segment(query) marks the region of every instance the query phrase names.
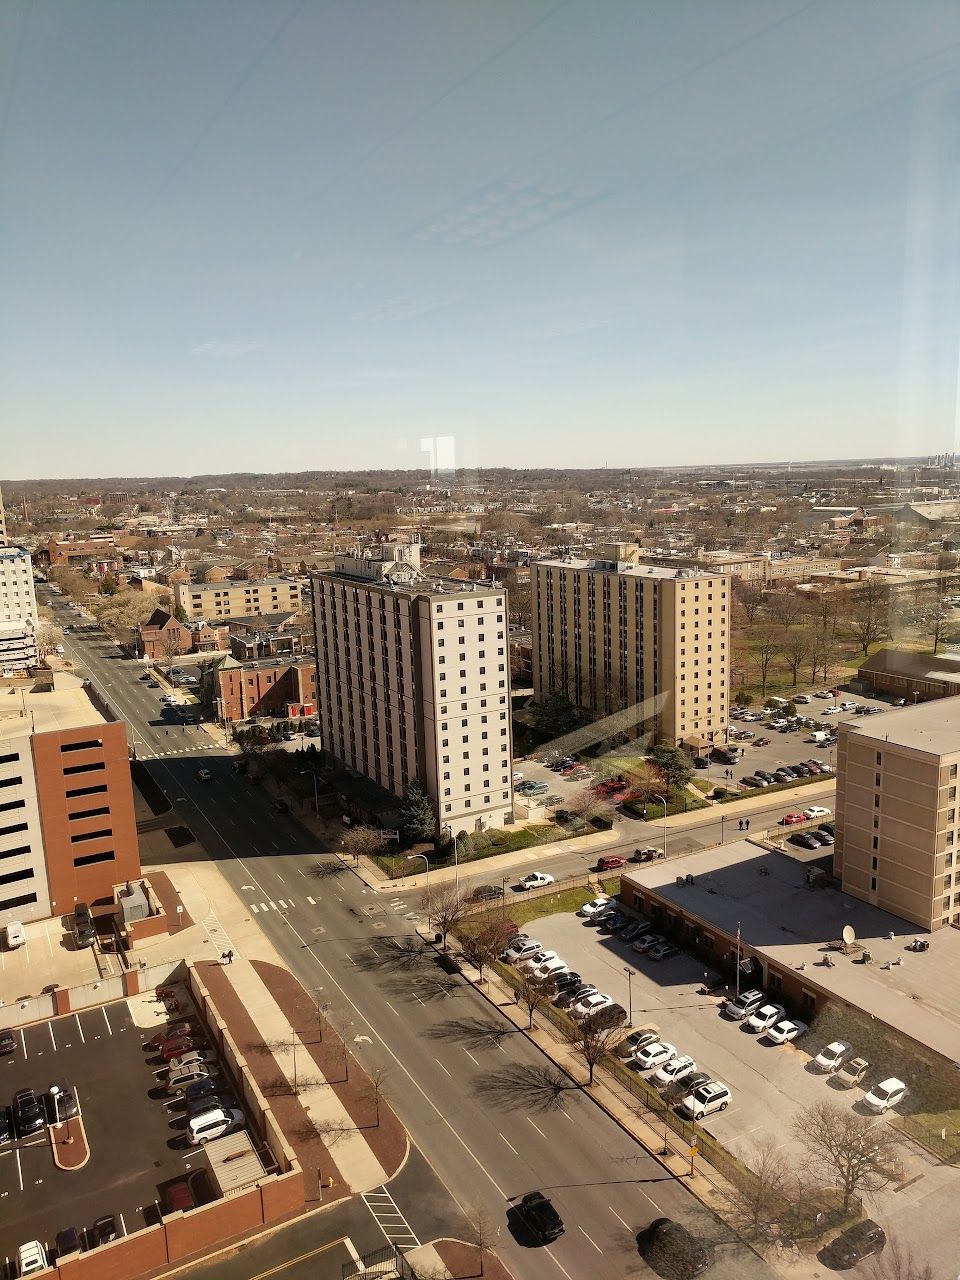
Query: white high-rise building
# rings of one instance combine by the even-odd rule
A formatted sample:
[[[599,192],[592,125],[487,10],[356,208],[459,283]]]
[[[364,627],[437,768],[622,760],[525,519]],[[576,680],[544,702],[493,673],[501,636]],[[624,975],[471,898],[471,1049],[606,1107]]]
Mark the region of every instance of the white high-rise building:
[[[0,673],[9,673],[35,666],[38,660],[37,643],[38,615],[31,557],[24,548],[0,545]]]
[[[338,760],[401,798],[414,781],[433,799],[439,825],[455,833],[502,826],[513,817],[512,750],[507,599],[505,589],[432,578],[421,571],[419,542],[387,541],[357,554],[336,556],[334,569],[313,577],[313,600],[317,646],[319,724],[324,748]]]

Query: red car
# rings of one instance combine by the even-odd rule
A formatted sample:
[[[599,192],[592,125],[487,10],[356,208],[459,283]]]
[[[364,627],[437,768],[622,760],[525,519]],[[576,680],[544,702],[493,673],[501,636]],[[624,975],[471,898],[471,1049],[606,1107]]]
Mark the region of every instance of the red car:
[[[626,865],[626,858],[616,855],[605,855],[598,860],[597,866],[597,870],[602,872],[605,871],[619,869]]]
[[[167,1024],[163,1027],[149,1040],[144,1043],[144,1049],[158,1051],[165,1042],[174,1038],[191,1036],[193,1029],[193,1024],[185,1019],[174,1023]]]
[[[185,1054],[203,1047],[203,1042],[193,1037],[187,1036],[182,1036],[165,1041],[160,1047],[159,1052],[162,1060],[166,1063],[177,1057],[181,1057]]]
[[[803,814],[798,812],[788,812],[780,821],[780,825],[794,825],[806,821]]]

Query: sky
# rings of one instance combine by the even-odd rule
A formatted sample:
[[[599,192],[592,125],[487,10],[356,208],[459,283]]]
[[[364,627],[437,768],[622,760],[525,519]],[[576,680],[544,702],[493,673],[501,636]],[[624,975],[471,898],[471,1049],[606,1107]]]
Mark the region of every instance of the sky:
[[[183,0],[6,0],[0,11],[0,472],[7,479],[422,466],[646,466],[937,453],[956,449],[960,326],[960,7],[951,0]]]

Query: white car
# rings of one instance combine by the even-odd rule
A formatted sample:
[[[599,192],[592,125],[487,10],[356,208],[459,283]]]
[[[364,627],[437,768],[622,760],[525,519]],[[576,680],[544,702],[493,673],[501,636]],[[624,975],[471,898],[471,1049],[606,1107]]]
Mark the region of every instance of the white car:
[[[605,909],[612,900],[609,896],[602,895],[586,903],[576,912],[577,916],[588,919]]]
[[[534,971],[535,977],[541,980],[555,979],[562,973],[570,972],[569,967],[560,957],[556,957],[539,966]]]
[[[179,705],[178,699],[173,694],[165,694],[161,696],[160,701],[161,705],[171,706],[175,706]]]
[[[692,1074],[696,1069],[697,1063],[688,1055],[680,1055],[666,1062],[655,1072],[651,1078],[654,1083],[659,1086],[666,1086],[683,1079]]]
[[[711,1081],[698,1087],[681,1102],[680,1109],[694,1119],[700,1119],[708,1114],[726,1109],[732,1099],[731,1090],[720,1081]]]
[[[852,1047],[849,1043],[841,1041],[829,1043],[813,1060],[814,1067],[826,1073],[831,1073],[839,1069],[852,1051]]]
[[[874,1111],[882,1114],[899,1103],[908,1092],[907,1087],[903,1082],[896,1078],[889,1078],[881,1083],[874,1086],[863,1098],[863,1102]]]
[[[541,943],[535,939],[526,939],[502,952],[502,959],[507,963],[515,965],[519,962],[542,950]]]
[[[18,948],[24,945],[26,941],[26,936],[23,924],[19,921],[9,921],[5,927],[6,946],[10,950]]]
[[[773,1044],[780,1045],[793,1041],[807,1030],[807,1025],[801,1022],[785,1019],[766,1030],[766,1038]]]
[[[570,1012],[573,1017],[580,1019],[585,1019],[614,1003],[610,996],[599,992],[595,992],[586,996],[571,1008]]]
[[[548,962],[558,958],[558,954],[554,950],[546,949],[540,949],[535,952],[523,958],[519,967],[533,971]]]
[[[512,779],[513,785],[523,781],[524,777],[523,773],[519,771],[514,771],[512,774]]]
[[[783,1019],[785,1012],[784,1007],[776,1004],[764,1004],[743,1023],[747,1031],[759,1034],[765,1032]]]
[[[804,818],[811,819],[824,818],[829,817],[831,813],[831,809],[821,806],[813,805],[803,810]]]
[[[823,708],[821,714],[824,716],[839,714],[841,710],[841,708],[837,706],[832,706]]]
[[[532,872],[521,878],[518,885],[522,889],[529,889],[537,887],[543,887],[554,883],[555,879],[552,875],[542,872]]]
[[[677,1048],[668,1042],[656,1041],[638,1052],[633,1059],[636,1069],[643,1071],[662,1066],[669,1062],[677,1056]]]
[[[852,711],[856,709],[859,704],[852,700],[845,700],[840,702],[839,706],[841,711]]]
[[[48,1264],[46,1252],[43,1245],[37,1239],[20,1245],[17,1254],[17,1275],[21,1277],[29,1276],[47,1270]]]

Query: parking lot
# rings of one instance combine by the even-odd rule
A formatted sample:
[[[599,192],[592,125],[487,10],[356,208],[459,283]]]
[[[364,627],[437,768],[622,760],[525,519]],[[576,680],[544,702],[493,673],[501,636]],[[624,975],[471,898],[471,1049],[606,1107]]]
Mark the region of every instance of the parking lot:
[[[129,1234],[158,1219],[158,1198],[166,1185],[207,1164],[203,1150],[186,1144],[183,1102],[168,1100],[162,1086],[163,1064],[143,1046],[162,1024],[156,1003],[147,996],[130,1001],[112,1003],[16,1030],[16,1051],[0,1060],[0,1078],[4,1085],[0,1100],[8,1106],[17,1090],[30,1088],[39,1096],[55,1080],[65,1080],[76,1092],[90,1153],[87,1164],[72,1172],[58,1168],[52,1156],[50,1129],[0,1146],[0,1259],[15,1257],[18,1245],[34,1238],[51,1247],[59,1230],[74,1226],[83,1236],[100,1216],[114,1215],[122,1234]]]
[[[697,1068],[728,1085],[734,1095],[728,1110],[708,1116],[702,1125],[725,1146],[749,1163],[751,1150],[769,1140],[792,1156],[802,1154],[790,1128],[798,1110],[825,1099],[860,1109],[861,1089],[846,1090],[813,1068],[801,1044],[774,1045],[721,1015],[722,999],[698,994],[705,976],[702,962],[685,953],[659,962],[651,961],[615,936],[598,931],[570,912],[543,917],[526,925],[526,931],[560,955],[570,967],[626,1008],[632,1003],[633,1027],[653,1023],[662,1039],[696,1060]]]

